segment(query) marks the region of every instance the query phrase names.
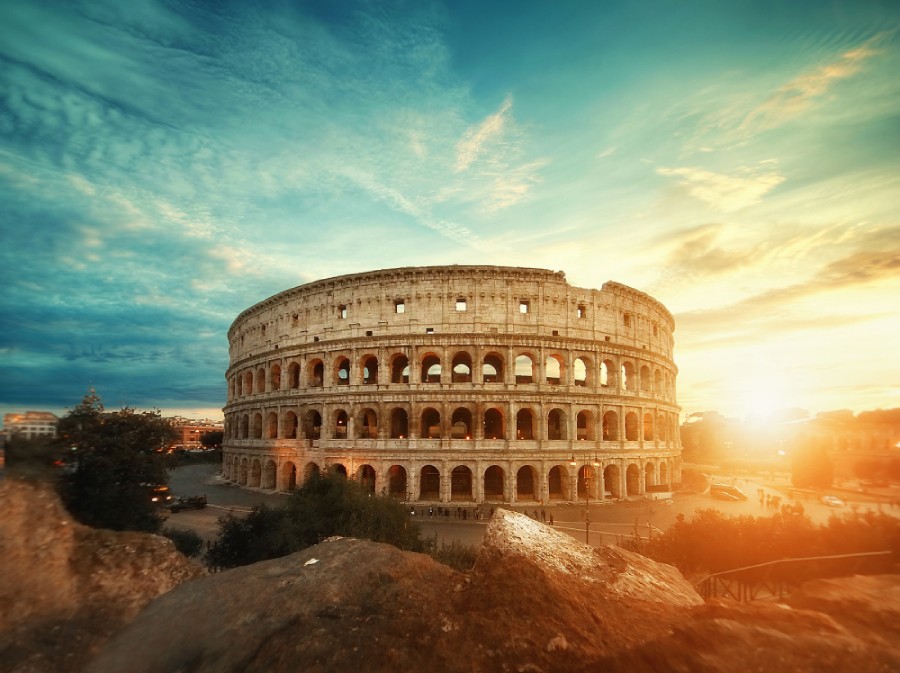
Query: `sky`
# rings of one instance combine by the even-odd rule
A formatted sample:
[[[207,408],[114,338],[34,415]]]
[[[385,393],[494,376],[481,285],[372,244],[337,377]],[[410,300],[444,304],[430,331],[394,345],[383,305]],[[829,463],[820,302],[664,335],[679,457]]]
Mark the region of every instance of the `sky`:
[[[65,413],[93,386],[108,408],[133,407],[198,418],[221,418],[226,397],[227,329],[239,312],[275,293],[320,278],[390,267],[453,264],[487,264],[562,269],[571,284],[591,289],[611,279],[651,294],[674,314],[678,399],[684,414],[712,410],[735,417],[787,408],[859,411],[900,406],[900,6],[892,1],[545,1],[273,2],[3,0],[0,14],[0,414],[31,409]]]

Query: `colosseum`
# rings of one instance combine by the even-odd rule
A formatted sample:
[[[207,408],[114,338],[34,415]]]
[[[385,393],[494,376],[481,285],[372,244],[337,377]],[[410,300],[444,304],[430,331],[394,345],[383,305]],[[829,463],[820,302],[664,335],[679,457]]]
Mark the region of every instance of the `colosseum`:
[[[315,471],[333,470],[360,481],[370,491],[420,503],[537,503],[634,498],[668,491],[680,479],[681,465],[672,314],[649,295],[612,281],[597,290],[569,286],[563,272],[528,268],[456,265],[388,269],[318,280],[274,295],[242,312],[230,327],[222,475],[240,485],[277,491],[289,491]]]

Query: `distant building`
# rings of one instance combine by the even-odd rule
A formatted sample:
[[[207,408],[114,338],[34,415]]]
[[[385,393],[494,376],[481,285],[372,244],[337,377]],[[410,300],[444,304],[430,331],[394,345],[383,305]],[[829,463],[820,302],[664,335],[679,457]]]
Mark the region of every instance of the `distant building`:
[[[24,413],[12,413],[4,415],[4,433],[8,439],[16,436],[28,439],[43,437],[56,437],[58,418],[55,414],[48,412],[28,411]]]
[[[168,419],[179,434],[179,438],[175,440],[174,445],[187,448],[195,448],[201,446],[201,438],[205,433],[212,432],[222,432],[225,424],[221,421],[213,421],[208,419],[200,420],[191,420],[181,417],[173,417]]]

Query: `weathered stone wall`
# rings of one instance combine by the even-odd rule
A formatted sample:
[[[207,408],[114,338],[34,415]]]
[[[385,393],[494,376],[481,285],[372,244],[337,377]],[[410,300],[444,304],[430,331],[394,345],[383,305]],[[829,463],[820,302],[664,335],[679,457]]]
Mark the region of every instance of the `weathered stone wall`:
[[[321,280],[280,293],[244,311],[229,329],[230,358],[223,473],[241,485],[282,490],[291,488],[311,471],[334,467],[364,481],[375,491],[426,502],[530,502],[635,496],[680,480],[680,453],[671,314],[655,298],[612,281],[599,290],[570,287],[562,272],[491,266],[450,266],[392,269]]]

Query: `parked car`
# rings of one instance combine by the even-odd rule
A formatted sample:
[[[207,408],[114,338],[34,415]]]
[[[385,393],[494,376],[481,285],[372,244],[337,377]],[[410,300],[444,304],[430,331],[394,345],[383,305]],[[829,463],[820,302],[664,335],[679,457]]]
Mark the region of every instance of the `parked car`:
[[[745,500],[749,497],[739,488],[728,484],[715,483],[710,486],[710,495],[718,499],[736,501]]]
[[[180,497],[171,502],[168,506],[169,510],[174,513],[186,509],[204,509],[207,505],[207,497],[203,495],[198,496]]]
[[[837,497],[832,495],[826,495],[821,497],[821,501],[825,504],[829,506],[836,507],[841,507],[845,505],[844,501]]]

